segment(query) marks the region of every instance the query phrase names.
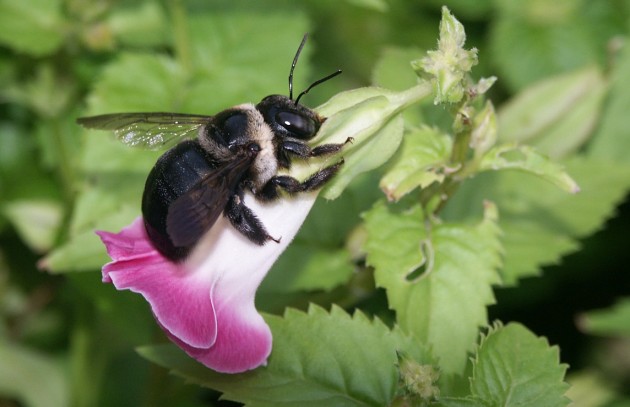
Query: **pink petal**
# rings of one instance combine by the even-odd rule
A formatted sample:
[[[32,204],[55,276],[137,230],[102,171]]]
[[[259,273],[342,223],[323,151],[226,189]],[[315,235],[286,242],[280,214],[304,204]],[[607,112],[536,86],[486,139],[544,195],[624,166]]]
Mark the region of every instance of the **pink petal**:
[[[118,290],[127,289],[139,293],[150,303],[153,312],[161,326],[184,343],[195,347],[208,348],[213,345],[216,339],[216,318],[210,295],[213,281],[198,281],[193,273],[188,272],[184,265],[171,263],[152,247],[146,235],[142,218],[137,218],[132,224],[125,228],[118,234],[98,231],[97,233],[105,244],[109,255],[114,261],[105,265],[102,270],[104,282],[112,282]]]
[[[142,219],[138,218],[119,233],[97,232],[106,246],[108,253],[113,261],[103,267],[103,282],[112,282],[117,289],[127,289],[141,294],[148,301],[159,324],[173,341],[191,356],[210,368],[224,373],[236,373],[252,369],[265,364],[271,350],[271,331],[255,307],[254,301],[257,288],[275,261],[294,237],[314,202],[316,194],[304,194],[296,198],[280,200],[270,205],[264,205],[248,196],[244,197],[246,204],[257,214],[272,236],[281,239],[280,243],[271,242],[261,247],[252,243],[235,230],[224,217],[220,218],[183,264],[174,264],[163,257],[152,247],[146,235]]]

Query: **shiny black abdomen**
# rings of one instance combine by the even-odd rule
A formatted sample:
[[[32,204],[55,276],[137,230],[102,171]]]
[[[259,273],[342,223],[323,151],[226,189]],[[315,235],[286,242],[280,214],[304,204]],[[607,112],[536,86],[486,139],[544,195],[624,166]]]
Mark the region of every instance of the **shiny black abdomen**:
[[[189,140],[178,144],[160,157],[151,171],[146,181],[142,202],[142,211],[146,230],[154,246],[166,257],[172,260],[181,260],[187,256],[192,247],[175,247],[168,237],[166,226],[166,219],[170,205],[179,197],[188,191],[205,176],[216,168],[216,164],[202,148],[197,140]]]

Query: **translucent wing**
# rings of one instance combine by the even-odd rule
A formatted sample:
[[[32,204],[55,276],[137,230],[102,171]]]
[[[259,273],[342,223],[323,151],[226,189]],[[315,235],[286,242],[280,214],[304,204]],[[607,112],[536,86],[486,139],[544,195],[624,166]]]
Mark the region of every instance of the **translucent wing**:
[[[211,120],[212,116],[186,114],[168,113],[157,112],[159,113],[124,113],[108,114],[81,118],[77,119],[77,123],[89,129],[110,130],[114,132],[118,139],[128,146],[151,149],[161,148],[173,145],[182,139],[196,137],[199,127],[208,124]]]

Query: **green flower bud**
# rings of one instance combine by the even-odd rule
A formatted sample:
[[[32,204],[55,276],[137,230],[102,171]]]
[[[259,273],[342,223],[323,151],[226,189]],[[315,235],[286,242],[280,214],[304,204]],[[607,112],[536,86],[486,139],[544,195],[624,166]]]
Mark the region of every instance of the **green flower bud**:
[[[435,95],[434,103],[457,103],[464,97],[465,85],[465,76],[478,61],[476,48],[467,51],[463,48],[466,37],[463,25],[453,16],[447,8],[442,7],[442,19],[440,23],[440,37],[438,41],[438,51],[427,51],[427,56],[412,62],[412,66],[420,76],[428,76],[433,83]]]

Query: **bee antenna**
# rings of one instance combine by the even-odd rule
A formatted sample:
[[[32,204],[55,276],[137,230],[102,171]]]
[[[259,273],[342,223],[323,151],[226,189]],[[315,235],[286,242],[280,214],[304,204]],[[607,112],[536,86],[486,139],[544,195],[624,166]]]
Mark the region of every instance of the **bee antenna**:
[[[295,67],[297,63],[299,57],[308,37],[308,33],[305,33],[296,53],[294,57],[290,71],[289,78],[289,99],[292,100],[293,98],[293,76]]]
[[[312,88],[342,73],[342,70],[338,69],[338,70],[329,75],[314,82],[305,90],[301,92],[298,96],[295,101],[296,106],[297,105],[301,97],[308,93]]]

